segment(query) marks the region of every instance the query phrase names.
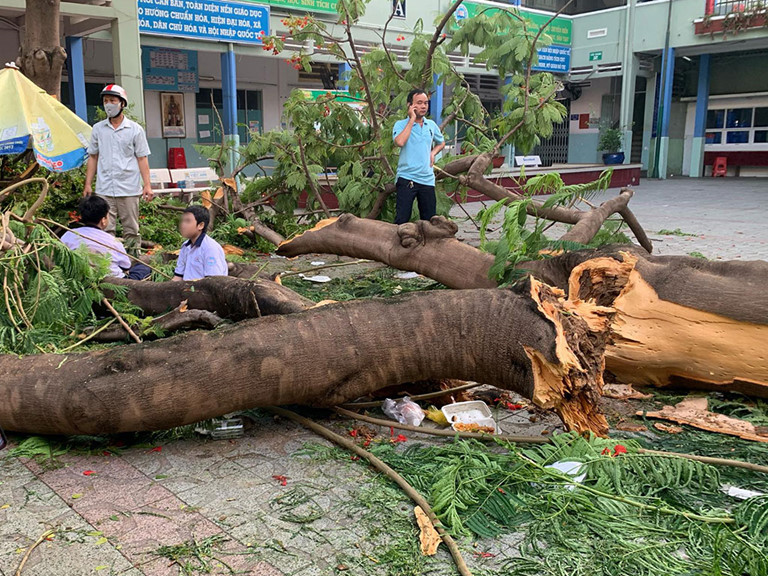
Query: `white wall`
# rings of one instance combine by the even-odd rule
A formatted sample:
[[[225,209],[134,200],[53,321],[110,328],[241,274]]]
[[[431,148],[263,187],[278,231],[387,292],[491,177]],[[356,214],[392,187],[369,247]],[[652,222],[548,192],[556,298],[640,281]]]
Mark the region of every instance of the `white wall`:
[[[83,56],[86,80],[88,82],[94,82],[107,84],[114,81],[114,75],[113,56],[112,52],[113,46],[111,42],[86,38],[83,43]],[[129,100],[139,96],[137,95],[129,94]]]
[[[686,113],[684,136],[683,162],[682,173],[685,176],[690,176],[690,167],[692,151],[692,144],[694,135],[696,102],[689,102],[687,106]]]
[[[298,72],[281,59],[237,55],[236,60],[237,85],[239,89],[262,91],[264,131],[279,127],[283,101],[290,95],[291,86],[298,84]],[[210,88],[221,88],[221,56],[217,53],[199,51],[198,57],[199,74],[201,78],[200,86]]]
[[[590,118],[597,122],[588,129],[579,129],[579,120],[571,120],[569,125],[571,134],[595,134],[599,132],[599,127],[598,125],[601,115],[602,98],[604,94],[610,93],[611,78],[598,78],[591,81],[591,86],[584,88],[581,96],[578,100],[571,102],[571,107],[570,111],[571,115],[584,114],[590,114]]]
[[[584,88],[579,99],[571,103],[570,113],[572,117],[582,114],[589,114],[592,123],[588,129],[580,129],[578,120],[569,120],[569,140],[568,163],[577,164],[592,164],[601,162],[601,153],[597,151],[599,136],[599,128],[598,124],[601,116],[602,96],[610,91],[611,78],[600,78],[591,80],[591,86]]]
[[[298,72],[282,60],[273,58],[246,56],[238,55],[236,59],[237,85],[238,90],[258,90],[262,92],[264,131],[280,127],[280,120],[282,112],[282,105],[298,82]],[[221,57],[219,53],[198,51],[198,60],[200,87],[221,89]],[[144,98],[147,121],[147,138],[161,138],[160,109],[160,93],[156,91],[145,91]],[[194,93],[186,93],[184,100],[184,105],[187,122],[187,138],[196,138],[197,130],[196,98]]]

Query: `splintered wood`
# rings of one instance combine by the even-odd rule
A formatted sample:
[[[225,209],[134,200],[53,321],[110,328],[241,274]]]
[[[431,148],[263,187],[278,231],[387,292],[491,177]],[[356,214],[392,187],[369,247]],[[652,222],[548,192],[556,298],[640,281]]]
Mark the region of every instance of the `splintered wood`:
[[[422,555],[431,556],[436,554],[438,547],[442,540],[429,518],[420,506],[415,506],[414,511],[418,525],[420,529],[420,547]]]
[[[747,421],[708,411],[708,401],[706,397],[686,398],[675,406],[664,406],[662,410],[644,413],[647,417],[665,420],[687,425],[712,432],[736,436],[743,439],[761,442],[768,442],[768,430],[763,427],[757,427]],[[638,411],[636,415],[643,415],[643,411]]]

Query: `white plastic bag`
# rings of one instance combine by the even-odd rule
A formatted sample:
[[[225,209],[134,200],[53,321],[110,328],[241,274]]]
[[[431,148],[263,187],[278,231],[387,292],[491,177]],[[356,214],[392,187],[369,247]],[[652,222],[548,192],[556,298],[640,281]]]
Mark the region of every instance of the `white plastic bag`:
[[[382,405],[382,409],[387,416],[401,423],[413,426],[419,426],[425,416],[424,412],[419,405],[409,399],[409,397],[405,397],[401,400],[396,402],[391,399],[386,399]]]

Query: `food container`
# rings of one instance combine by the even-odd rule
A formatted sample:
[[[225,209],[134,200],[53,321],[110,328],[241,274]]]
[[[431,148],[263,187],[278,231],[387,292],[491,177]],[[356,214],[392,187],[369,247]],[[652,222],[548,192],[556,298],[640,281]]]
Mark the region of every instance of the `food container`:
[[[441,410],[448,422],[455,431],[476,431],[483,432],[486,430],[467,430],[460,426],[458,430],[456,424],[475,425],[488,428],[488,434],[492,428],[494,434],[500,434],[498,426],[494,419],[490,410],[486,403],[481,401],[468,401],[455,403],[444,406]]]

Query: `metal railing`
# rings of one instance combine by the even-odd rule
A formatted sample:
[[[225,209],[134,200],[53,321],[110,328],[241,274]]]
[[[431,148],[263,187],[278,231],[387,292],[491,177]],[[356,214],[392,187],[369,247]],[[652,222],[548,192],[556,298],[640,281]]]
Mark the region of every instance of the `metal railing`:
[[[707,15],[724,16],[732,13],[747,12],[759,9],[764,9],[768,3],[766,0],[706,0],[706,11]]]

